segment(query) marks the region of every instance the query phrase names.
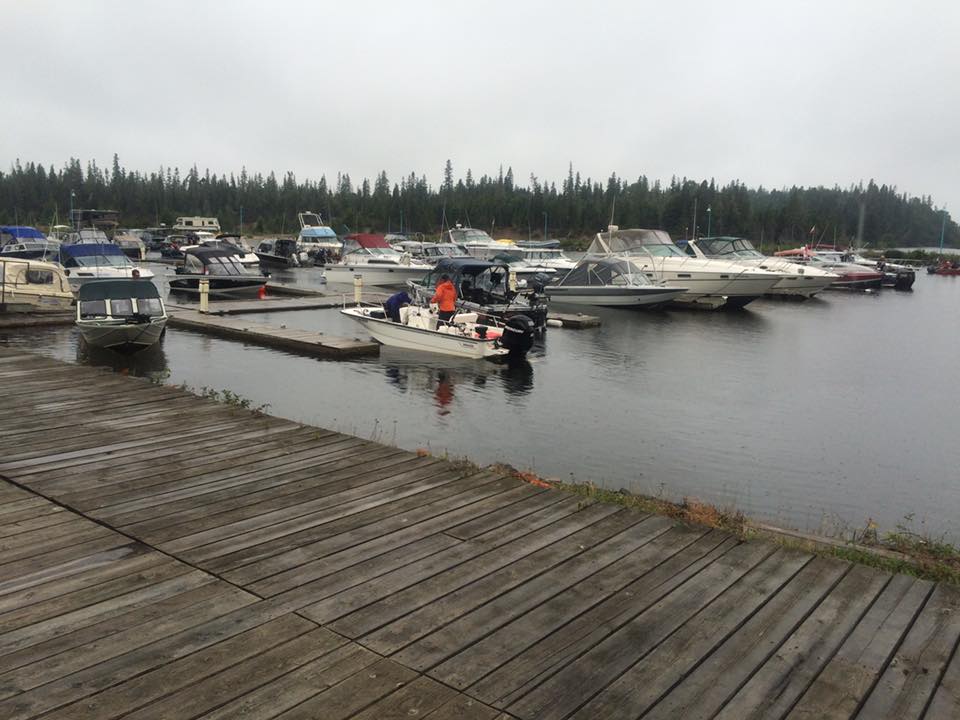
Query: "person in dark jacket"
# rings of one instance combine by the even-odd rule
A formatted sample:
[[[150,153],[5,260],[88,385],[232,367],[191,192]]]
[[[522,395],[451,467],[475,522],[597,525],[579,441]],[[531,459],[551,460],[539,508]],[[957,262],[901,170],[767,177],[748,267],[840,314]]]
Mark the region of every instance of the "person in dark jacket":
[[[389,297],[384,304],[384,308],[388,318],[394,322],[400,323],[400,308],[410,304],[411,299],[405,291],[400,291]]]

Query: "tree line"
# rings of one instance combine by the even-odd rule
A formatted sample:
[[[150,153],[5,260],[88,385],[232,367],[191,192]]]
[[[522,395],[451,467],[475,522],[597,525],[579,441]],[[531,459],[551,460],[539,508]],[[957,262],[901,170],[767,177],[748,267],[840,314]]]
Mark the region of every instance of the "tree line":
[[[675,239],[704,234],[743,236],[766,248],[794,246],[812,241],[847,246],[856,240],[862,210],[864,244],[870,247],[937,246],[945,220],[945,245],[960,246],[960,227],[928,197],[910,197],[893,186],[871,182],[848,187],[749,188],[737,180],[724,184],[673,177],[667,184],[642,175],[632,181],[613,174],[604,182],[582,177],[572,166],[560,184],[531,175],[525,183],[517,181],[511,168],[476,178],[469,169],[459,178],[448,159],[440,186],[432,187],[425,176],[412,173],[392,183],[385,171],[355,183],[347,173],[338,173],[333,181],[296,178],[290,171],[283,175],[241,172],[222,174],[166,167],[150,172],[125,169],[116,154],[110,169],[72,158],[60,168],[17,160],[7,172],[0,172],[0,223],[42,226],[68,222],[69,207],[119,210],[125,227],[171,225],[177,216],[217,216],[223,228],[248,233],[297,233],[297,212],[315,210],[340,234],[357,231],[437,234],[442,228],[459,223],[484,229],[494,236],[539,239],[545,236],[584,242],[612,221],[621,227],[665,228]]]

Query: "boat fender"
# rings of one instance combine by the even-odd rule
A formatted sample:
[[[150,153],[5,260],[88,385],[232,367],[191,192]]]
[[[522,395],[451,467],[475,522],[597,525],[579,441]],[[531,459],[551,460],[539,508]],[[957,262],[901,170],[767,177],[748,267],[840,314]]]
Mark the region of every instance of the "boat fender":
[[[563,327],[563,322],[558,319],[547,319],[546,324],[547,327]]]

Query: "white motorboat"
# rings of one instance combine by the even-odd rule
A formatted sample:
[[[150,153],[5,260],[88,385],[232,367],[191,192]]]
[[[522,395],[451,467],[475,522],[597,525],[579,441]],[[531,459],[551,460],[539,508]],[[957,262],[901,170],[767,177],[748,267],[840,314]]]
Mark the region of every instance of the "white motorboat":
[[[171,292],[180,291],[193,293],[199,291],[200,281],[204,279],[208,281],[210,296],[218,297],[257,296],[266,283],[268,278],[258,272],[244,267],[233,251],[224,247],[189,247],[184,249],[183,264],[175,268],[175,274],[169,281]]]
[[[508,250],[518,249],[517,245],[511,240],[496,240],[483,230],[458,225],[448,230],[449,242],[460,245],[466,249],[470,256],[480,259],[490,260]]]
[[[71,244],[63,244],[60,248],[60,264],[64,267],[72,289],[75,291],[87,281],[101,279],[130,279],[135,278],[152,279],[155,273],[147,269],[138,267],[127,257],[117,245],[89,238],[104,236],[101,230],[80,230],[80,240]]]
[[[588,249],[588,255],[617,255],[628,257],[642,269],[649,278],[672,285],[688,287],[688,291],[677,298],[675,302],[713,308],[737,309],[762,296],[782,279],[782,275],[725,261],[689,257],[674,244],[667,232],[660,230],[634,229],[622,230],[611,224],[607,232],[598,234]]]
[[[260,266],[265,268],[272,267],[284,268],[291,267],[300,267],[301,263],[301,255],[298,249],[297,241],[291,238],[269,238],[261,241],[257,246],[255,252],[260,261]]]
[[[478,314],[474,312],[456,314],[449,323],[441,322],[433,308],[411,306],[400,308],[398,322],[390,319],[382,306],[359,306],[341,309],[343,314],[361,323],[375,340],[384,345],[475,359],[490,359],[508,356],[523,357],[533,344],[533,325],[529,318],[521,316],[513,318],[504,325],[478,322]]]
[[[828,287],[837,280],[838,276],[815,267],[794,263],[782,258],[765,256],[756,249],[749,240],[735,237],[718,237],[698,238],[687,242],[686,253],[693,257],[721,260],[730,260],[745,266],[783,274],[782,279],[774,285],[769,294],[809,298]]]
[[[584,256],[576,266],[556,283],[545,287],[544,291],[550,300],[562,303],[609,307],[626,307],[650,309],[662,306],[676,299],[689,290],[685,287],[674,287],[653,282],[641,268],[628,258],[604,256]]]
[[[446,258],[470,258],[472,257],[463,246],[455,243],[422,243],[421,258],[426,262],[433,265]]]
[[[352,284],[356,275],[360,276],[364,284],[382,286],[403,286],[410,280],[420,279],[431,269],[430,265],[399,252],[388,244],[382,235],[368,234],[353,234],[344,238],[343,255],[339,263],[329,263],[322,265],[326,281],[333,283]]]
[[[78,292],[76,316],[76,325],[82,338],[89,346],[121,350],[138,351],[155,344],[163,334],[168,320],[163,302],[155,285],[148,280],[99,280],[85,283]]]
[[[12,258],[0,258],[0,312],[32,313],[43,312],[65,312],[70,310],[74,297],[64,270],[58,263]]]
[[[297,249],[302,258],[304,253],[311,259],[339,253],[342,245],[334,230],[324,223],[320,214],[315,212],[305,211],[297,214],[301,229],[297,239]]]
[[[45,259],[56,259],[60,245],[59,240],[50,238],[34,228],[25,226],[0,226],[0,258]]]

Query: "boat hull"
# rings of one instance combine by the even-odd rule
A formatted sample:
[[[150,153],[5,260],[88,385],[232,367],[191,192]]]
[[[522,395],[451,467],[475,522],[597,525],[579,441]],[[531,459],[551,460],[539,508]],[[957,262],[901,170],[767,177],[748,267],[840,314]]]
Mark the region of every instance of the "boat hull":
[[[389,320],[370,317],[353,308],[346,308],[340,312],[359,322],[376,341],[387,346],[419,351],[429,352],[471,359],[483,359],[502,356],[507,354],[506,350],[497,346],[493,340],[483,340],[453,335],[446,335],[434,331],[407,326]]]
[[[76,323],[80,335],[89,346],[110,349],[135,351],[144,349],[157,343],[162,335],[168,320],[164,317],[154,319],[146,323],[123,323],[91,321],[87,322],[81,320]]]
[[[351,265],[328,264],[323,266],[325,279],[330,283],[353,284],[355,275],[360,275],[364,284],[388,287],[395,286],[405,286],[408,280],[420,280],[430,271],[430,266],[384,265],[361,264]]]
[[[679,296],[674,302],[730,308],[741,308],[770,291],[776,283],[783,279],[781,275],[731,265],[730,269],[723,271],[707,270],[697,267],[696,263],[714,261],[683,260],[673,263],[668,259],[656,258],[652,261],[634,255],[631,259],[641,267],[649,278],[671,285],[688,287],[687,292]]]
[[[70,312],[74,299],[72,293],[68,296],[63,294],[53,295],[43,295],[19,291],[7,290],[0,298],[0,312],[13,313],[55,313]]]
[[[558,287],[546,287],[545,292],[550,300],[559,303],[588,305],[599,307],[629,307],[654,309],[675,300],[686,292],[685,288],[640,287],[580,286]]]

